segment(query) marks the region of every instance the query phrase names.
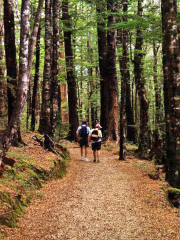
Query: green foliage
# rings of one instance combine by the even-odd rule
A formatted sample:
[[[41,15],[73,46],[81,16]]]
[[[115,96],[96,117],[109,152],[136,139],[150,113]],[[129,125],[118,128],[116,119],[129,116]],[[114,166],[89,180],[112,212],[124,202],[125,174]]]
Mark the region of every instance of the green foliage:
[[[5,192],[0,191],[0,202],[2,203],[2,207],[3,213],[0,218],[0,224],[5,225],[9,227],[16,227],[17,225],[17,218],[22,217],[24,213],[23,210],[23,205],[24,205],[22,201],[21,202],[21,197],[22,196],[18,195],[14,198],[7,192],[3,191]]]
[[[168,189],[168,193],[174,195],[180,195],[180,189],[174,188],[173,189],[172,187]]]
[[[65,139],[67,137],[69,130],[69,123],[67,122],[62,122],[60,118],[58,118],[56,130],[56,139]]]
[[[155,180],[159,179],[159,174],[158,173],[150,172],[149,171],[148,175],[151,179]]]
[[[180,208],[180,189],[174,188],[172,188],[172,187],[168,189],[168,198],[171,204],[175,207]]]
[[[145,169],[149,169],[150,167],[146,162],[142,161],[138,160],[140,161],[138,161],[135,163],[135,167],[139,169],[140,168]]]
[[[65,176],[66,172],[66,163],[64,161],[60,160],[56,161],[54,161],[54,165],[51,172],[51,176],[54,178],[63,178]]]

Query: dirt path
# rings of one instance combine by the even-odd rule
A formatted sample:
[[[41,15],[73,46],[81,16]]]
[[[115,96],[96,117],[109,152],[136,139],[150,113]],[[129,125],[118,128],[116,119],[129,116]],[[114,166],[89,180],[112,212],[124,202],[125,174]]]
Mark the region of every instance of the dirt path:
[[[45,185],[41,191],[44,197],[36,200],[27,210],[26,214],[19,224],[19,228],[10,230],[6,239],[11,240],[51,240],[55,239],[64,240],[68,239],[73,240],[131,240],[138,239],[144,240],[169,239],[173,240],[180,239],[180,214],[179,210],[173,209],[168,206],[167,201],[163,199],[163,192],[160,181],[153,181],[136,168],[130,159],[126,162],[117,161],[118,157],[110,152],[103,150],[100,164],[93,163],[91,157],[89,162],[79,161],[79,149],[74,146],[70,149],[72,158],[67,176],[63,179],[53,181]]]

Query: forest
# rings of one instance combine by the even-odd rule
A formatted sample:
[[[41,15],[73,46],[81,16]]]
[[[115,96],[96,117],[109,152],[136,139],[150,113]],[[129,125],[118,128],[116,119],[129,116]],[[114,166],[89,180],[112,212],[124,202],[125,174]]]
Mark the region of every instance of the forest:
[[[112,140],[119,144],[119,160],[124,160],[126,156],[126,143],[137,145],[136,154],[142,159],[152,160],[157,164],[163,164],[166,175],[166,180],[174,187],[180,188],[180,66],[179,62],[180,52],[180,29],[179,1],[174,0],[54,0],[0,0],[0,7],[0,160],[1,164],[11,146],[18,146],[25,143],[21,135],[22,131],[38,132],[44,136],[44,147],[52,151],[55,143],[59,139],[65,138],[71,141],[76,141],[76,131],[82,120],[86,119],[91,129],[97,123],[101,123],[103,134],[103,141]]]

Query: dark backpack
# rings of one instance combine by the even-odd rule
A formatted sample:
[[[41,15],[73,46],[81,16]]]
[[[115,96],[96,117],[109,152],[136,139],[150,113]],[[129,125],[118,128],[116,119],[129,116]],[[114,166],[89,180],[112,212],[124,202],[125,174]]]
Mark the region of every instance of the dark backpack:
[[[87,126],[81,126],[80,133],[79,131],[79,136],[83,139],[87,139],[88,137],[88,133]]]
[[[99,139],[99,131],[96,129],[95,128],[92,132],[91,136],[91,140],[96,141],[100,140]]]

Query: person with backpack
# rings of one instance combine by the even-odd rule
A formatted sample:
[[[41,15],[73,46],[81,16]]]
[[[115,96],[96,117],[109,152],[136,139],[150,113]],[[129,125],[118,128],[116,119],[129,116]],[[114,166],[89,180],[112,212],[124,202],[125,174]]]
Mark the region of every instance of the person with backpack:
[[[76,134],[77,142],[79,143],[81,150],[81,156],[80,160],[84,160],[83,155],[83,147],[85,147],[85,161],[88,161],[87,154],[87,147],[89,147],[89,137],[88,137],[90,134],[90,129],[87,125],[87,121],[85,119],[82,123],[82,125],[78,127],[77,132],[76,130]]]
[[[100,154],[101,145],[102,133],[100,129],[102,128],[100,124],[96,124],[95,128],[91,130],[89,137],[90,140],[91,138],[91,144],[93,152],[93,156],[94,158],[93,162],[97,162],[97,163],[99,162]]]

